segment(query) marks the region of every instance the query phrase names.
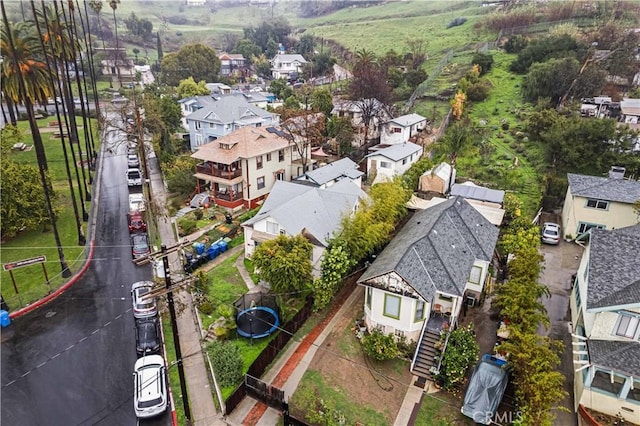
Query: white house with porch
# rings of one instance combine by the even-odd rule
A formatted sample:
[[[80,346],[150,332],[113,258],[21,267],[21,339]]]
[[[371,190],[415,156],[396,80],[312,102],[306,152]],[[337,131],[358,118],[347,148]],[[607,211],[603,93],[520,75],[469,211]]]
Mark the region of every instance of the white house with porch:
[[[614,417],[620,416],[627,422],[640,425],[640,223],[632,226],[610,230],[592,228],[573,286],[570,301],[571,318],[573,327],[574,397],[575,409],[583,415],[585,407]]]
[[[408,142],[413,137],[427,127],[427,118],[417,114],[413,113],[394,118],[382,124],[380,134],[380,143],[390,145]]]
[[[437,368],[435,343],[440,340],[440,330],[456,326],[463,304],[470,304],[477,300],[482,292],[486,281],[490,279],[489,270],[499,231],[462,197],[453,197],[441,203],[417,212],[394,238],[357,282],[365,287],[365,303],[364,310],[365,322],[368,329],[378,329],[385,333],[403,337],[418,344],[411,368],[414,374],[429,378],[432,368]]]

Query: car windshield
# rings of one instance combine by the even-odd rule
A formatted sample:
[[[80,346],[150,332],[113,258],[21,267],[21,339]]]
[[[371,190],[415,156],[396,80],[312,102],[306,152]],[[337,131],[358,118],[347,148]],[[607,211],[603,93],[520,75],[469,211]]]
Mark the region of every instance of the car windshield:
[[[156,406],[162,403],[162,398],[160,397],[157,398],[145,401],[140,401],[139,406],[142,408],[147,408]]]
[[[131,179],[135,179],[140,178],[140,174],[139,171],[135,170],[136,171],[129,171],[128,173],[128,177]]]

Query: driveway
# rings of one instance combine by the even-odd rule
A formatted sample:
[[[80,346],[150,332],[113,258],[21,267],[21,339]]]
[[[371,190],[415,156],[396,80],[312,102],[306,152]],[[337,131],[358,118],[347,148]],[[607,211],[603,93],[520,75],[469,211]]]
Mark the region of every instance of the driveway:
[[[561,360],[560,370],[565,377],[564,388],[569,394],[562,402],[561,406],[567,408],[569,412],[562,411],[557,409],[553,411],[557,416],[554,424],[565,426],[577,424],[577,418],[573,406],[573,370],[570,319],[569,302],[571,293],[572,275],[577,271],[581,258],[584,249],[576,243],[561,241],[558,246],[542,244],[539,252],[544,255],[543,269],[539,282],[547,286],[551,297],[541,299],[546,308],[550,321],[550,328],[539,327],[538,333],[564,342],[564,350]]]

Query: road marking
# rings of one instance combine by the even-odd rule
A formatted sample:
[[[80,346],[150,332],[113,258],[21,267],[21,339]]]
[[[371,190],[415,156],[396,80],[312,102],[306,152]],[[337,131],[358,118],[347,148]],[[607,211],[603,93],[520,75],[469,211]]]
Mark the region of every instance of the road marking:
[[[45,361],[43,362],[37,366],[36,365],[36,369],[37,369],[45,365],[48,361]]]

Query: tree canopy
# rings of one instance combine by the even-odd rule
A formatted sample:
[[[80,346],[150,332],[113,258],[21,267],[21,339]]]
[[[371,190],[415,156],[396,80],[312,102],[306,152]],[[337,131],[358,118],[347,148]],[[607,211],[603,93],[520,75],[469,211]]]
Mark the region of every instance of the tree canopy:
[[[206,82],[203,80],[196,82],[192,76],[186,79],[181,81],[180,82],[176,90],[178,95],[181,99],[183,98],[195,96],[200,95],[207,95],[211,93],[211,91],[205,87]]]
[[[196,81],[214,82],[217,79],[221,64],[217,54],[215,50],[202,44],[191,44],[183,47],[178,51],[164,55],[161,64],[162,81],[171,86],[178,86],[180,81],[191,77]]]

